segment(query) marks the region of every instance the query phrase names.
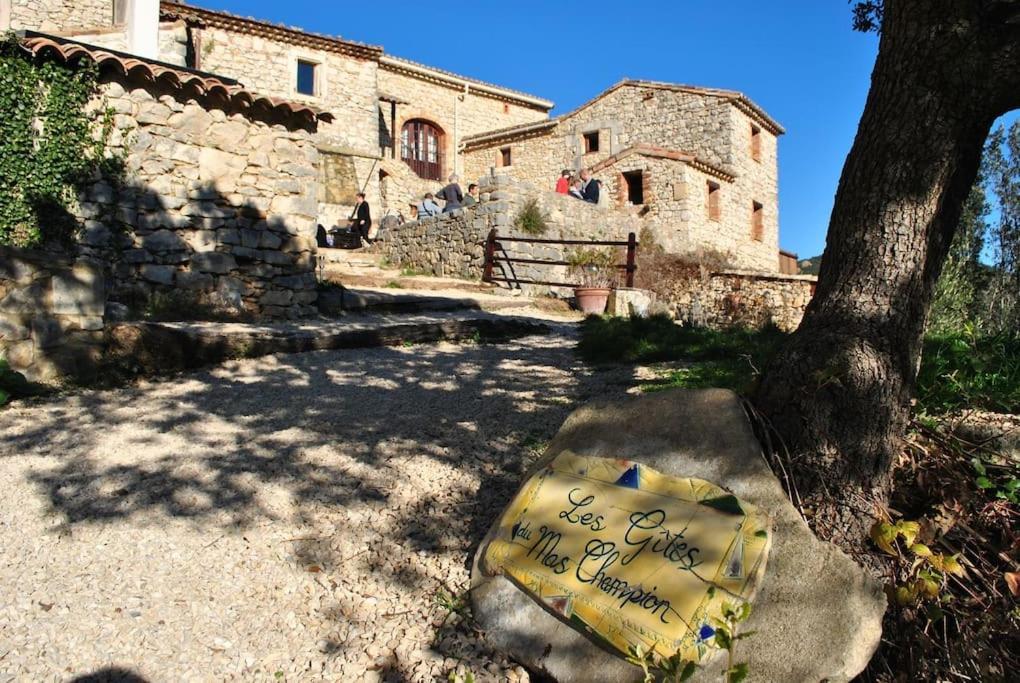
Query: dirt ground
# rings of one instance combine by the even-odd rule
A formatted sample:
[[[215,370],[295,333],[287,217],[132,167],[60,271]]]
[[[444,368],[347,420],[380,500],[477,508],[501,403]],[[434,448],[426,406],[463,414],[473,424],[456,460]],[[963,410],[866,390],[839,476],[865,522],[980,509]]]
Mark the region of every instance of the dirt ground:
[[[574,407],[590,398],[623,394],[629,381],[617,371],[593,373],[575,359],[569,333],[493,345],[437,345],[273,356],[229,363],[206,371],[109,391],[82,391],[16,405],[0,414],[0,680],[64,681],[95,674],[124,674],[124,680],[446,680],[451,671],[472,671],[478,680],[528,680],[525,671],[487,648],[464,615],[469,562],[481,537],[516,489],[522,472]]]

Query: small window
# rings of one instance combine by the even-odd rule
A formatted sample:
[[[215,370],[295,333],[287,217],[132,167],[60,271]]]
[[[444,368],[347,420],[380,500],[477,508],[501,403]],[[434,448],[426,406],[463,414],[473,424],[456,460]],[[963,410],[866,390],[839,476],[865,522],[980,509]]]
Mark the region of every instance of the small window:
[[[599,152],[599,134],[598,130],[593,132],[585,133],[583,135],[585,153]]]
[[[718,183],[708,181],[707,186],[707,212],[710,220],[720,220],[721,215],[720,196],[720,187]]]
[[[313,62],[302,60],[297,60],[297,84],[296,91],[300,94],[312,96],[316,95],[316,77],[317,65]]]
[[[503,106],[503,113],[505,114],[509,114],[510,112],[510,106],[508,103],[504,103]]]
[[[759,242],[763,241],[764,237],[763,210],[763,205],[757,202],[752,202],[751,236],[753,240]]]
[[[761,132],[759,128],[752,124],[751,127],[751,155],[753,160],[757,161],[761,161]]]
[[[500,157],[499,155],[500,166],[507,167],[512,165],[511,147],[506,147],[499,150]]]
[[[622,177],[626,187],[627,201],[634,206],[644,205],[643,176],[642,170],[623,172]]]

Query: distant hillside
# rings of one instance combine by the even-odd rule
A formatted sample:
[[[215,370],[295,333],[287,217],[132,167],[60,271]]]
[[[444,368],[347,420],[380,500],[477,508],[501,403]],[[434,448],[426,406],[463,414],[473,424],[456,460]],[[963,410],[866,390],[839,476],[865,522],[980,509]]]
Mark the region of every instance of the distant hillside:
[[[798,261],[799,270],[800,274],[804,274],[817,275],[821,264],[821,254],[807,259],[802,259]]]

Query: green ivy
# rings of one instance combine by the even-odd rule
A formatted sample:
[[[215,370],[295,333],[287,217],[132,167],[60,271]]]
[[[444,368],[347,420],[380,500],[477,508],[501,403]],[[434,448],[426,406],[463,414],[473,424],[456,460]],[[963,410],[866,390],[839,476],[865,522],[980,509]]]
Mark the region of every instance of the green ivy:
[[[35,60],[21,48],[12,33],[0,37],[0,244],[26,247],[51,239],[65,239],[71,236],[77,224],[70,212],[77,193],[103,163],[103,155],[111,128],[112,116],[101,108],[87,108],[88,103],[97,95],[98,68],[92,62],[83,61],[71,68],[54,62]]]

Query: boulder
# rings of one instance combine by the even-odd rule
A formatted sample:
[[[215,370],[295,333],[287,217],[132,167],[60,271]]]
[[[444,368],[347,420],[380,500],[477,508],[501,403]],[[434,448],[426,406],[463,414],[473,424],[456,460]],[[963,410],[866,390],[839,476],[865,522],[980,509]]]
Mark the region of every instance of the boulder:
[[[739,400],[731,391],[714,390],[672,390],[615,402],[594,403],[576,410],[564,424],[528,477],[566,450],[585,456],[628,459],[669,475],[698,478],[713,482],[773,517],[772,547],[750,618],[742,630],[756,632],[738,645],[738,659],[748,663],[752,681],[848,681],[864,669],[878,645],[886,602],[881,585],[835,546],[818,540],[792,505],[767,464]],[[503,576],[484,576],[478,563],[498,525],[498,519],[477,552],[472,573],[471,597],[476,619],[489,642],[526,666],[562,682],[639,681],[641,670],[604,650],[547,611]],[[719,680],[723,663],[719,658],[698,672],[694,680]]]

